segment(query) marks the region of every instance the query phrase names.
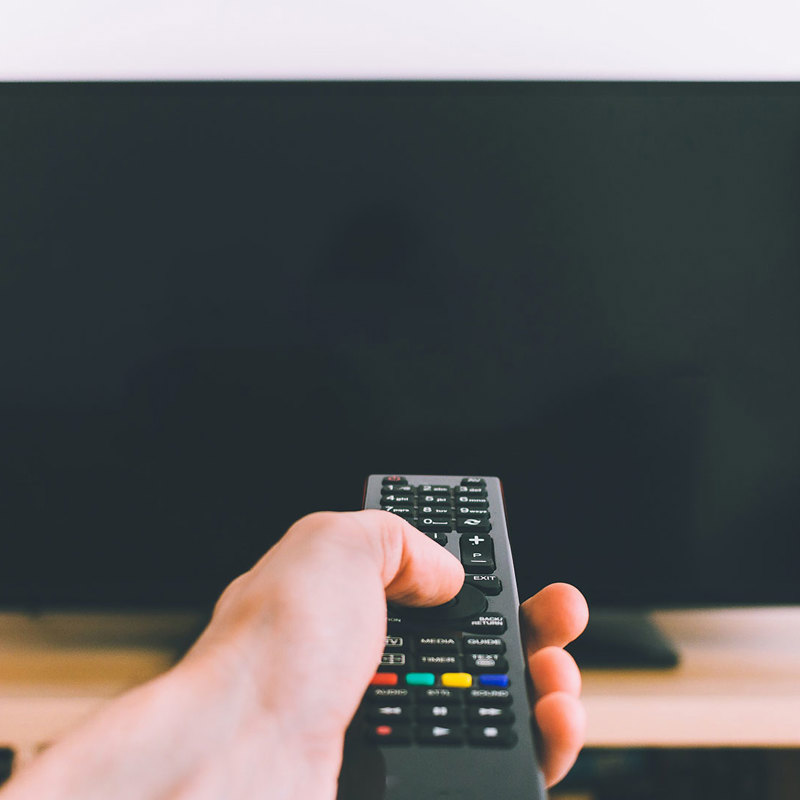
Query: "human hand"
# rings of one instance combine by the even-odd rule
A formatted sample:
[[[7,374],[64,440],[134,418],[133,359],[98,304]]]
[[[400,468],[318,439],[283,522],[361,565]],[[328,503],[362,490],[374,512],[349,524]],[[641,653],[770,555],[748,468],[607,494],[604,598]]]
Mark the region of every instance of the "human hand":
[[[238,579],[223,595],[209,628],[191,656],[214,654],[234,672],[244,670],[257,681],[261,702],[280,707],[286,729],[302,730],[301,737],[339,766],[342,736],[378,664],[385,636],[386,598],[407,605],[436,605],[447,601],[462,587],[464,571],[456,558],[397,516],[381,511],[313,514],[294,524],[282,541],[248,573]],[[583,596],[571,585],[554,583],[521,605],[526,649],[536,697],[534,713],[540,736],[540,761],[548,786],[557,782],[568,772],[584,740],[584,711],[578,699],[581,673],[563,646],[580,634],[589,615]],[[281,674],[296,676],[291,690],[274,697]],[[270,652],[270,641],[282,642],[279,652]]]
[[[231,584],[220,599],[208,627],[184,659],[163,676],[112,703],[86,725],[54,746],[0,794],[1,800],[93,800],[113,796],[117,800],[198,800],[252,798],[268,790],[272,798],[334,799],[345,731],[379,660],[385,636],[386,598],[408,605],[437,605],[450,599],[463,584],[463,570],[457,559],[396,515],[372,510],[346,513],[321,512],[300,519],[254,567]],[[561,778],[574,760],[582,740],[583,714],[577,699],[580,681],[576,666],[559,647],[579,632],[586,619],[585,603],[577,590],[562,584],[551,586],[523,604],[527,648],[538,699],[534,711],[542,736],[541,764],[549,785]]]

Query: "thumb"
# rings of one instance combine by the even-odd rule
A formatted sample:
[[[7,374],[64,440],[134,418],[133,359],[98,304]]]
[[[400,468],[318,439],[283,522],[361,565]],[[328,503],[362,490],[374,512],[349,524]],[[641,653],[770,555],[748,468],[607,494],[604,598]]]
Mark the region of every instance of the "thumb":
[[[432,606],[445,603],[457,594],[464,582],[464,570],[458,559],[445,549],[397,515],[382,510],[365,510],[356,512],[348,512],[364,533],[378,564],[388,600],[401,604],[419,606]]]

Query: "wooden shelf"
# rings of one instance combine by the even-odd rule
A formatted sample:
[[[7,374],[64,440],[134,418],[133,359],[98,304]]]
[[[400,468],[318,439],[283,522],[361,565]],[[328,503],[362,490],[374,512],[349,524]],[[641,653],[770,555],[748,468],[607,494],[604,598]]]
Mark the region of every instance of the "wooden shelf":
[[[800,747],[800,608],[770,608],[654,612],[653,619],[681,650],[682,664],[674,670],[589,670],[584,673],[584,700],[588,714],[587,745],[597,747]],[[31,753],[82,720],[110,698],[170,668],[191,636],[202,628],[203,619],[194,614],[89,614],[0,614],[0,744],[11,743],[23,753]]]
[[[655,612],[652,620],[677,646],[681,655],[681,664],[673,670],[591,670],[583,672],[584,699],[588,716],[587,745],[605,747],[649,746],[668,747],[800,747],[800,606]]]

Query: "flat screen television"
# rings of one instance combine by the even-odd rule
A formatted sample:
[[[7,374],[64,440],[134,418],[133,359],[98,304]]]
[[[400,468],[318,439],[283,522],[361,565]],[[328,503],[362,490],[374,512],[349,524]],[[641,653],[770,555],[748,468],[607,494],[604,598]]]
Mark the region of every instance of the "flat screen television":
[[[316,509],[358,509],[367,473],[498,474],[504,483],[521,596],[557,579],[578,584],[595,608],[800,603],[800,84],[747,83],[463,82],[53,83],[0,85],[0,606],[208,607],[228,580],[259,557],[296,518]]]

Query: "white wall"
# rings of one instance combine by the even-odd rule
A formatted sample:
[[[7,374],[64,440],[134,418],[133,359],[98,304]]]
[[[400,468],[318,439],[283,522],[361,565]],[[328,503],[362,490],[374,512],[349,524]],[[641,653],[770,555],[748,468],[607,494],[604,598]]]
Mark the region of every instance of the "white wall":
[[[124,4],[114,0],[0,0],[0,79],[360,77],[464,77],[800,79],[800,0],[658,0],[551,0],[484,0],[284,0],[277,2],[246,0],[129,0]]]

